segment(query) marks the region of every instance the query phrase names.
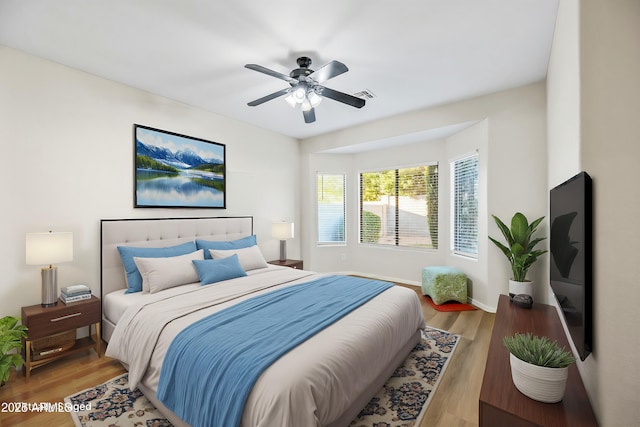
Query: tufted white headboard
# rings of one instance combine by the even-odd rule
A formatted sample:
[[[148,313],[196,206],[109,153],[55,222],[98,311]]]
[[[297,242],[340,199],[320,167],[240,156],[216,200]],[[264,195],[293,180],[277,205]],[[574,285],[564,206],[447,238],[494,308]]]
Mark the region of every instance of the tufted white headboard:
[[[101,219],[101,297],[116,290],[126,288],[125,274],[117,247],[122,246],[149,247],[159,247],[170,246],[198,239],[225,241],[233,240],[253,234],[253,217],[248,215],[243,217],[217,217],[183,218],[133,219]]]

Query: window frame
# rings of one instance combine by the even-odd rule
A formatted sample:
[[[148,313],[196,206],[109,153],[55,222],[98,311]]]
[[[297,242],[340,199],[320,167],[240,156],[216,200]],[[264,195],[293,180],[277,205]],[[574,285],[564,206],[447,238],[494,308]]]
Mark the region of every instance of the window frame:
[[[450,231],[450,252],[455,255],[473,259],[478,259],[479,251],[479,212],[480,160],[478,149],[472,152],[468,152],[449,161],[450,169]],[[458,198],[456,193],[457,189],[456,178],[456,165],[465,160],[474,158],[476,163],[474,191],[475,189],[475,209],[476,213],[475,218],[475,252],[464,250],[457,247],[456,241],[459,234],[456,221],[457,203]]]
[[[316,246],[347,246],[347,229],[348,225],[347,216],[347,173],[343,172],[323,172],[317,171],[314,186],[315,190],[316,218]],[[343,190],[343,198],[342,202],[343,212],[343,222],[342,226],[343,230],[342,237],[343,237],[342,241],[321,241],[320,239],[321,225],[319,207],[320,208],[318,197],[319,192],[318,183],[320,176],[342,176]]]
[[[399,219],[400,203],[395,203],[394,214],[394,244],[373,242],[362,242],[362,226],[363,198],[362,175],[368,173],[374,173],[393,172],[395,176],[394,189],[395,196],[397,199],[398,187],[399,171],[405,169],[410,169],[422,167],[437,166],[437,172],[438,188],[436,191],[436,197],[437,205],[440,205],[440,162],[436,160],[409,165],[405,164],[386,167],[382,167],[363,169],[357,172],[358,192],[358,216],[357,220],[358,228],[358,236],[357,241],[359,245],[396,250],[413,250],[429,252],[438,252],[438,238],[436,238],[436,247],[425,247],[417,245],[403,245],[401,242]],[[436,210],[437,231],[440,235],[440,229],[439,218]]]

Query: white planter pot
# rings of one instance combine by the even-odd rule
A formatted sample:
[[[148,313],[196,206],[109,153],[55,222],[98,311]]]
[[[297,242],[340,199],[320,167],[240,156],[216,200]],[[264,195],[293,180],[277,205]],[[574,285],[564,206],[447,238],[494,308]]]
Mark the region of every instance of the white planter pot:
[[[509,294],[515,294],[513,295],[523,294],[531,296],[533,299],[533,288],[534,282],[530,281],[520,282],[509,279]]]
[[[527,363],[510,354],[510,360],[512,375],[512,379],[516,387],[520,392],[534,400],[546,403],[555,403],[561,401],[564,395],[568,373],[568,367],[562,368],[551,368],[538,366]]]

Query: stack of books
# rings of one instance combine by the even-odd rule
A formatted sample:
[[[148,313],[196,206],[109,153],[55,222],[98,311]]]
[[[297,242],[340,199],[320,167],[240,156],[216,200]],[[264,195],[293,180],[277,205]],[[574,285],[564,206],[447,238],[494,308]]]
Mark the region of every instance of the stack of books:
[[[63,303],[66,304],[73,302],[89,299],[91,298],[91,291],[89,287],[85,285],[72,285],[61,289],[61,293],[60,298]]]

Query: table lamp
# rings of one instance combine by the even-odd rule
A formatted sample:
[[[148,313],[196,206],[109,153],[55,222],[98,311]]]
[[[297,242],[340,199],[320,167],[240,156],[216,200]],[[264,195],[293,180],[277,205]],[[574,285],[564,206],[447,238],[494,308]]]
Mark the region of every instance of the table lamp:
[[[280,256],[279,261],[286,261],[286,239],[290,239],[294,237],[294,224],[287,222],[278,222],[272,224],[272,236],[280,240]]]
[[[41,293],[42,297],[41,305],[44,307],[51,307],[56,305],[58,296],[57,283],[57,267],[52,264],[73,260],[73,232],[50,232],[32,233],[26,233],[26,263],[29,265],[44,265],[48,264],[48,267],[43,267],[41,271],[42,283]]]

